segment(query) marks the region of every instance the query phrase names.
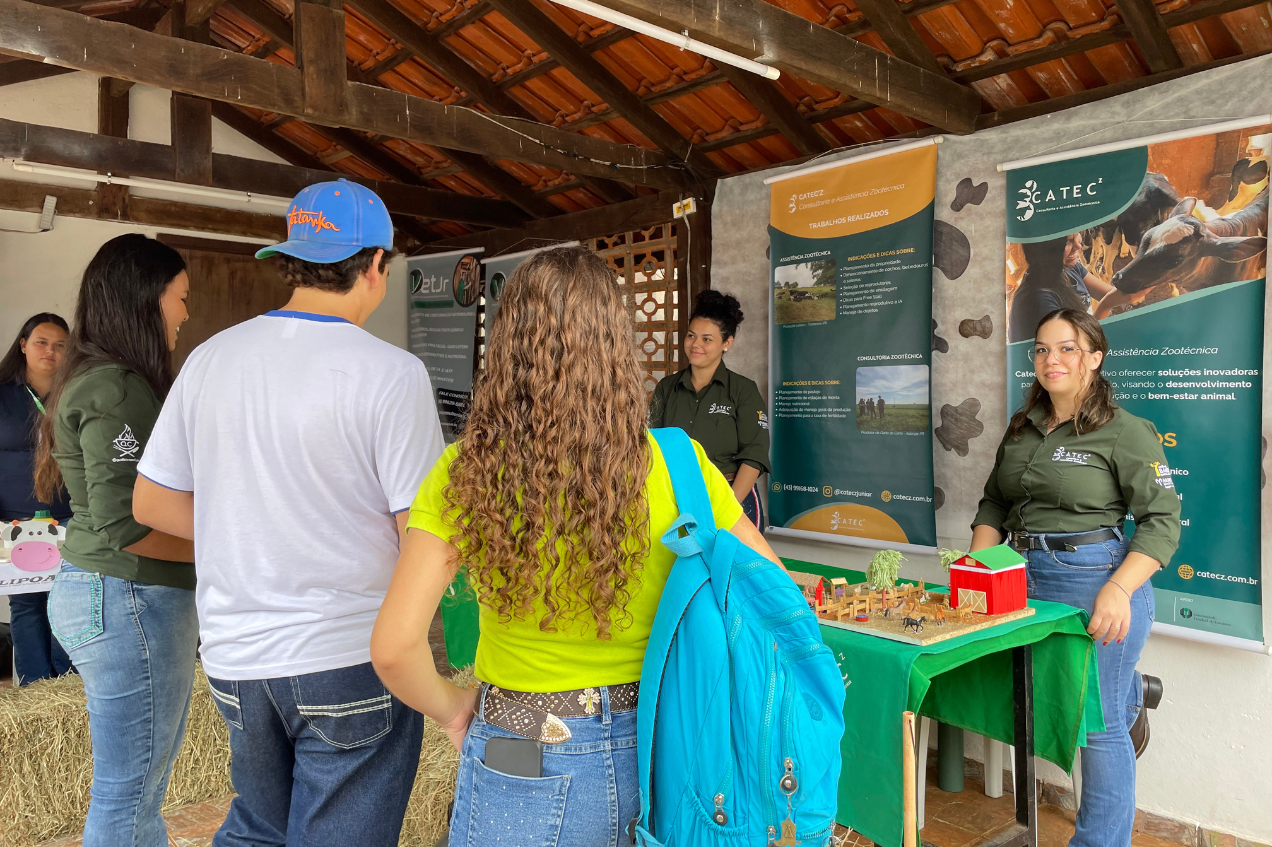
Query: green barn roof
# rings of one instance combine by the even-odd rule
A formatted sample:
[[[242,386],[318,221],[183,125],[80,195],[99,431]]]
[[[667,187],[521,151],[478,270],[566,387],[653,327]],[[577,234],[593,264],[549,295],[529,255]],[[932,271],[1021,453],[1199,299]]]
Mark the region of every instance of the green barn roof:
[[[1027,562],[1015,549],[1005,543],[988,548],[969,554],[972,558],[991,570],[995,571]]]

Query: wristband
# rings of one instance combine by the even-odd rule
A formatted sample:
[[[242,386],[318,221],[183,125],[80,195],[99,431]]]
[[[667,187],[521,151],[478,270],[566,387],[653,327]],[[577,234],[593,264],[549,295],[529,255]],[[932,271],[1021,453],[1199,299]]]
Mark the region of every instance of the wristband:
[[[1112,579],[1109,579],[1107,583],[1115,585],[1123,591],[1126,595],[1128,599],[1131,599],[1131,593],[1123,586],[1119,583]]]

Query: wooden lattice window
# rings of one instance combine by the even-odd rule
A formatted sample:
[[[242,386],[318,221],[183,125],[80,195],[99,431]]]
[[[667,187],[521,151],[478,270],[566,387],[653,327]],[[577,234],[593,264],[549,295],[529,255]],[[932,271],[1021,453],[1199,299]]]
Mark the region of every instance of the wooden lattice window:
[[[629,287],[634,298],[637,342],[645,372],[645,388],[651,395],[659,379],[678,369],[680,361],[680,342],[687,317],[682,306],[686,301],[683,271],[677,257],[677,224],[668,222],[645,229],[585,240],[584,244],[602,255],[613,269],[620,284]]]

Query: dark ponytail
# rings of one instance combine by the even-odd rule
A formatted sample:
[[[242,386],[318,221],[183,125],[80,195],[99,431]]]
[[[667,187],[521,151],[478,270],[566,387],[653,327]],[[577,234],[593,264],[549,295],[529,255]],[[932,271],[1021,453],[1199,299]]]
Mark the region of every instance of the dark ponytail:
[[[695,299],[694,306],[690,321],[701,318],[710,320],[718,326],[724,341],[735,336],[738,327],[744,319],[744,314],[736,297],[716,290],[707,289],[699,293]]]
[[[1080,405],[1074,417],[1074,429],[1079,435],[1097,430],[1111,421],[1117,407],[1113,399],[1113,386],[1103,375],[1102,369],[1107,360],[1109,347],[1107,339],[1098,321],[1087,312],[1074,309],[1056,309],[1044,316],[1040,321],[1034,335],[1046,324],[1058,320],[1066,321],[1077,331],[1080,341],[1085,341],[1090,351],[1103,353],[1100,365],[1092,371],[1091,381],[1082,396]],[[1029,414],[1039,404],[1051,416],[1054,412],[1049,393],[1035,378],[1023,407],[1012,416],[1007,432],[1017,441],[1030,423]]]

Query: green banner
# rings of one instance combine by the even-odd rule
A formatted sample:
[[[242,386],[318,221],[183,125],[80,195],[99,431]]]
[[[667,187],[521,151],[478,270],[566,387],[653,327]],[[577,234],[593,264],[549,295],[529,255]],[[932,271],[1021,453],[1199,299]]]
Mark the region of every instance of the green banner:
[[[410,258],[407,260],[408,286],[408,349],[422,360],[428,371],[446,443],[454,441],[466,420],[470,406],[476,358],[478,304],[482,291],[481,265],[479,259],[483,247]]]
[[[1250,163],[1267,156],[1268,125],[1215,131],[1203,128],[1186,138],[1150,139],[1138,147],[1008,170],[1007,179],[1008,406],[1019,409],[1036,376],[1029,350],[1038,319],[1050,309],[1078,301],[1101,321],[1111,348],[1103,369],[1122,408],[1153,423],[1159,432],[1171,480],[1182,504],[1180,546],[1171,562],[1153,578],[1157,620],[1168,632],[1220,643],[1263,643],[1260,544],[1262,376],[1268,190],[1264,167],[1255,179],[1249,176]],[[1134,532],[1134,518],[1127,514],[1127,529]]]
[[[771,529],[780,534],[815,533],[828,539],[871,546],[935,546],[930,389],[932,250],[936,147],[928,145],[783,178],[771,185],[770,369],[772,418],[771,479],[768,498]]]

